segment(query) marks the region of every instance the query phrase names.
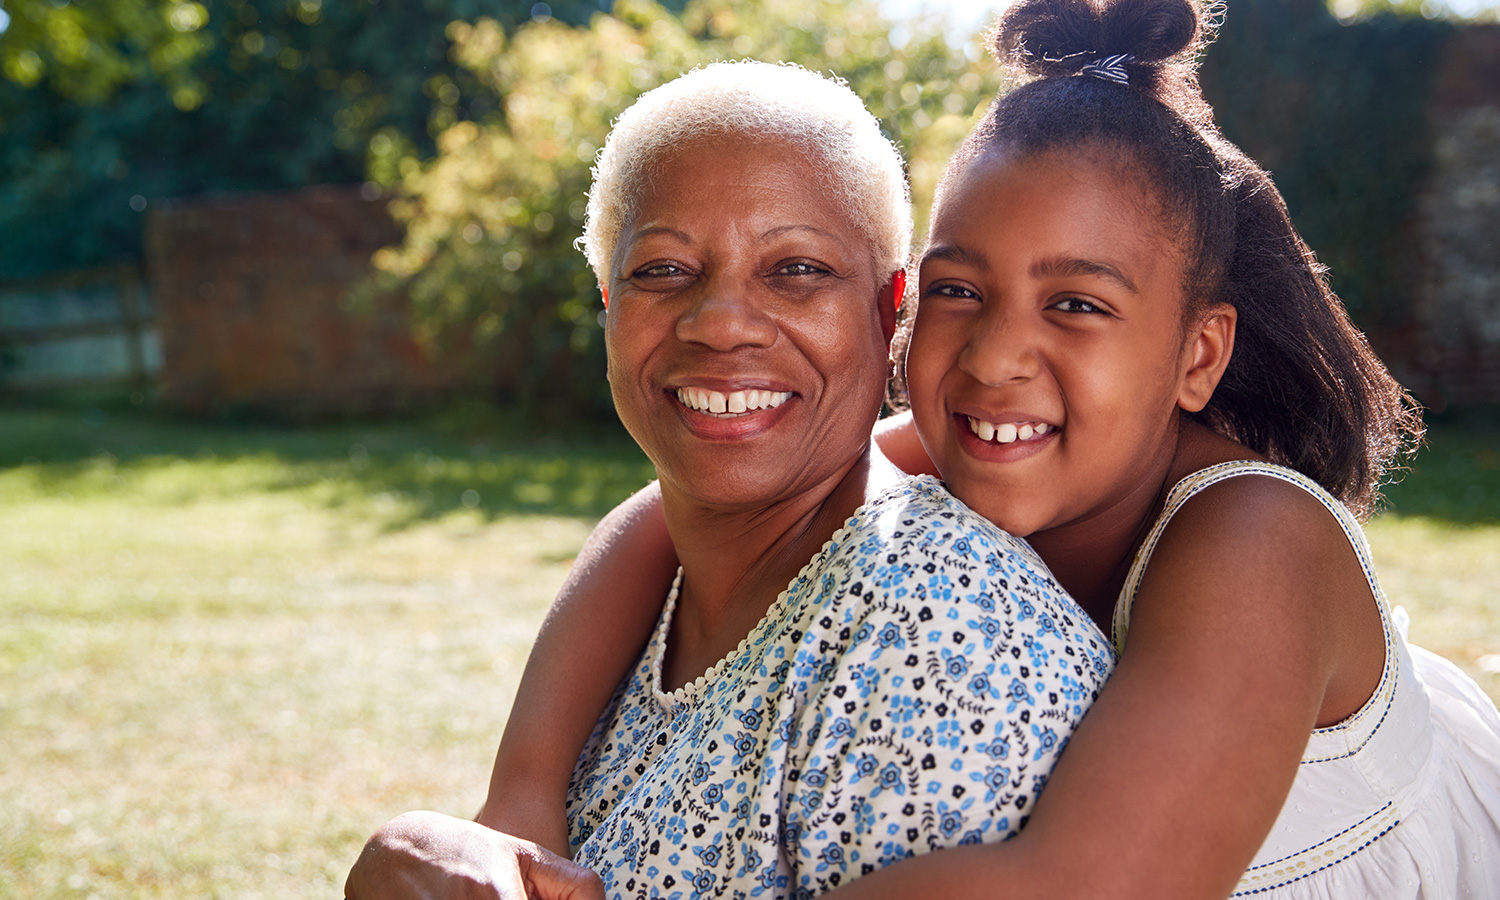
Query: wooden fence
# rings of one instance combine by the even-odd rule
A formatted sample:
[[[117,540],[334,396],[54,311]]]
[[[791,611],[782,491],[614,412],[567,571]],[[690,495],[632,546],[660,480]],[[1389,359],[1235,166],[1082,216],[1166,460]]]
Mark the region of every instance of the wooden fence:
[[[84,272],[42,281],[0,283],[0,393],[18,393],[75,388],[117,386],[143,389],[151,384],[162,364],[153,306],[139,270],[132,266]]]

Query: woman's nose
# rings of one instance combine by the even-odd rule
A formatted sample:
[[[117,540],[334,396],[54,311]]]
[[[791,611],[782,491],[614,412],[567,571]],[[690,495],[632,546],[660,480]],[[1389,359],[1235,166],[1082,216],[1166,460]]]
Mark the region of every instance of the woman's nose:
[[[681,341],[704,345],[720,352],[744,346],[768,346],[774,342],[777,330],[774,320],[753,288],[710,281],[703,286],[702,292],[677,321],[676,335]]]
[[[1015,315],[995,315],[980,320],[971,334],[958,360],[959,368],[981,383],[989,385],[1001,385],[1009,382],[1024,381],[1036,377],[1040,369],[1040,355],[1034,325]]]

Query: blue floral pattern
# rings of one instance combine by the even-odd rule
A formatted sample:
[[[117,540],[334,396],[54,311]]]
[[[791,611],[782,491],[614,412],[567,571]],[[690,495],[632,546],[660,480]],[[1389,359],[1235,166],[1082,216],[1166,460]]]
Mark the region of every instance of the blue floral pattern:
[[[1032,549],[972,512],[931,479],[912,479],[890,489],[859,510],[805,567],[740,647],[697,682],[669,694],[660,689],[660,661],[676,600],[675,586],[651,643],[606,710],[577,766],[567,805],[576,860],[600,873],[610,897],[811,897],[907,856],[949,846],[1004,840],[1021,828],[1059,753],[1114,666],[1110,642],[1056,583]]]

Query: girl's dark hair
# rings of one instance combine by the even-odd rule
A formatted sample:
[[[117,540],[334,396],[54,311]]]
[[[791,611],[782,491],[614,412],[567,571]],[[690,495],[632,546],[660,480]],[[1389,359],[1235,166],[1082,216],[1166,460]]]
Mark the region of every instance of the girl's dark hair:
[[[971,159],[996,151],[1023,156],[1054,150],[1102,150],[1127,161],[1160,202],[1164,225],[1185,251],[1185,321],[1222,302],[1237,308],[1236,340],[1230,363],[1208,406],[1189,416],[1275,461],[1308,475],[1360,514],[1369,515],[1377,506],[1382,476],[1422,437],[1420,410],[1370,349],[1327,283],[1326,272],[1297,233],[1269,174],[1218,133],[1197,81],[1198,55],[1212,37],[1220,7],[1184,0],[1023,0],[1004,14],[993,32],[995,56],[1027,82],[1001,97],[955,155],[937,195]],[[1106,61],[1110,72],[1093,74]]]

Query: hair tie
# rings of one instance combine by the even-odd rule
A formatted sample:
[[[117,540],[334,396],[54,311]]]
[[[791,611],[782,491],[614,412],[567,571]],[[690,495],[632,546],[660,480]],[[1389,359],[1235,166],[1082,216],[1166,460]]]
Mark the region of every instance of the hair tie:
[[[1079,75],[1090,76],[1103,80],[1123,85],[1129,85],[1129,76],[1124,66],[1135,61],[1133,54],[1125,53],[1105,57],[1084,66],[1079,70]]]

